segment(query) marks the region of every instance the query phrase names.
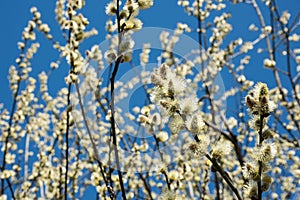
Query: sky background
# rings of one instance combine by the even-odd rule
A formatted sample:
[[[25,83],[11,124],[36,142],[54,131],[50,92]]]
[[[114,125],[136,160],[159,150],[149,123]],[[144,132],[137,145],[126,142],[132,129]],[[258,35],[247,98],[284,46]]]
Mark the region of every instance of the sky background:
[[[4,103],[5,108],[10,109],[12,100],[12,94],[9,88],[8,81],[8,70],[11,65],[15,65],[15,60],[19,55],[20,52],[17,47],[17,42],[21,41],[22,32],[28,21],[32,16],[29,9],[33,6],[36,6],[42,15],[41,19],[50,25],[52,31],[51,32],[55,40],[64,41],[55,19],[55,1],[51,0],[10,0],[8,1],[2,1],[0,8],[1,29],[0,34],[0,83],[1,87],[0,96],[0,103]],[[175,29],[177,22],[187,23],[192,29],[197,27],[197,23],[196,19],[187,15],[183,10],[183,8],[178,6],[176,0],[154,0],[154,6],[150,9],[141,11],[139,17],[143,21],[144,27],[158,27],[162,28]],[[91,48],[94,44],[98,44],[105,40],[104,26],[108,17],[105,14],[105,5],[110,1],[104,0],[86,0],[86,5],[82,11],[85,17],[89,19],[90,23],[87,28],[89,30],[94,27],[98,30],[99,34],[85,41],[81,47],[82,50]],[[229,21],[233,26],[233,32],[229,35],[228,40],[236,39],[240,36],[243,36],[244,40],[253,40],[257,37],[258,33],[248,32],[248,26],[252,23],[259,25],[257,17],[253,10],[249,5],[242,4],[234,7],[228,6],[226,10],[231,12],[232,17]],[[40,43],[40,47],[37,54],[34,57],[31,63],[33,68],[32,75],[34,76],[44,70],[49,71],[49,66],[51,61],[56,61],[59,55],[52,47],[52,45],[49,41],[45,40],[43,34],[37,33],[37,39]],[[268,82],[271,86],[275,86],[270,71],[262,68],[263,62],[264,54],[257,54],[254,50],[251,54],[255,56],[253,61],[246,67],[246,73],[250,80]],[[49,88],[52,95],[56,93],[58,88],[65,86],[64,78],[68,71],[68,66],[65,65],[56,70],[49,79]],[[280,13],[285,10],[289,10],[293,14],[300,10],[300,0],[276,0],[280,8]],[[191,32],[190,36],[197,40],[197,35]],[[225,87],[230,86],[224,77]],[[267,10],[261,10],[265,13]],[[279,60],[284,59],[279,57]]]
[[[61,33],[55,19],[55,1],[43,0],[28,0],[24,1],[18,0],[12,0],[8,1],[3,1],[0,8],[1,29],[0,34],[0,58],[1,62],[0,69],[0,85],[1,83],[0,101],[9,107],[11,100],[11,93],[9,89],[7,75],[9,67],[15,64],[15,60],[19,55],[19,51],[17,47],[17,42],[21,40],[21,34],[28,21],[31,17],[30,8],[35,5],[42,14],[42,20],[50,25],[52,35],[59,41],[63,40]],[[182,8],[178,6],[176,0],[155,0],[152,8],[142,11],[139,16],[143,22],[145,27],[157,27],[175,29],[177,22],[183,22],[188,24],[192,29],[197,27],[197,23],[196,19],[187,15]],[[248,26],[252,23],[258,24],[257,17],[250,5],[241,4],[237,6],[228,6],[225,10],[232,12],[232,18],[228,21],[233,23],[233,32],[228,36],[228,40],[235,39],[240,36],[244,36],[244,41],[247,39],[252,40],[256,38],[258,33],[248,32]],[[88,49],[94,44],[101,43],[105,38],[104,28],[107,17],[105,14],[104,8],[108,0],[87,0],[86,5],[82,11],[85,17],[89,19],[90,23],[86,29],[94,27],[99,31],[98,35],[88,39],[81,45],[81,49]],[[58,54],[52,47],[51,43],[45,40],[43,34],[37,34],[37,38],[40,43],[40,47],[38,52],[32,61],[33,74],[37,74],[43,70],[49,71],[49,65],[51,61],[56,61]],[[271,72],[261,68],[257,71],[253,70],[254,64],[261,65],[264,54],[257,54],[253,51],[256,62],[251,63],[246,70],[250,77],[255,71],[255,76],[251,77],[254,81],[263,81],[268,78],[271,79],[271,76],[264,76]],[[50,93],[56,94],[56,85],[59,86],[64,83],[63,76],[58,77],[55,75],[65,75],[68,69],[62,67],[55,71],[49,79],[50,87]],[[280,13],[285,10],[289,10],[292,13],[298,12],[300,7],[300,0],[278,0],[277,3],[281,9]],[[192,32],[189,36],[197,40],[197,35]],[[263,13],[267,11],[262,9]],[[53,80],[51,77],[56,77]]]
[[[0,36],[0,57],[1,61],[0,70],[0,82],[2,91],[0,93],[0,102],[9,103],[11,94],[8,85],[7,75],[9,67],[15,64],[15,60],[19,55],[19,51],[17,47],[17,42],[21,40],[21,34],[28,21],[31,17],[30,8],[35,5],[42,14],[42,20],[50,25],[52,31],[51,32],[55,39],[62,41],[62,36],[58,26],[55,20],[55,1],[43,0],[28,0],[24,1],[18,0],[12,0],[8,1],[3,1],[0,10],[1,27]],[[144,27],[157,27],[174,29],[179,21],[189,24],[191,28],[195,28],[197,24],[196,19],[187,15],[182,8],[178,6],[176,0],[155,0],[153,7],[147,10],[143,10],[139,15],[144,24]],[[258,24],[257,18],[252,8],[249,5],[241,4],[237,6],[229,6],[225,9],[232,13],[232,17],[229,21],[233,23],[233,30],[228,39],[235,39],[241,35],[245,38],[252,40],[257,37],[257,33],[250,32],[247,28],[252,23]],[[87,29],[94,27],[99,31],[99,34],[85,41],[80,49],[88,49],[94,44],[100,43],[105,39],[105,35],[103,31],[107,17],[104,11],[104,7],[108,1],[96,0],[87,0],[86,5],[83,10],[84,16],[88,18],[90,22]],[[52,47],[51,43],[45,40],[43,35],[37,33],[37,38],[41,44],[38,52],[35,56],[32,62],[33,74],[44,70],[48,70],[50,61],[56,61],[58,54]],[[281,9],[280,12],[288,10],[294,13],[300,10],[300,0],[279,0],[277,3]],[[53,80],[50,78],[49,82],[58,85],[63,84],[63,79],[57,79]],[[260,76],[256,76],[252,78],[262,80],[266,77]],[[257,55],[257,60],[261,60],[258,64],[262,65],[261,55]],[[253,73],[253,65],[245,70]],[[60,75],[62,71],[67,72],[60,68],[56,73]],[[192,33],[190,36],[197,40],[197,35]],[[54,73],[52,77],[56,77]]]

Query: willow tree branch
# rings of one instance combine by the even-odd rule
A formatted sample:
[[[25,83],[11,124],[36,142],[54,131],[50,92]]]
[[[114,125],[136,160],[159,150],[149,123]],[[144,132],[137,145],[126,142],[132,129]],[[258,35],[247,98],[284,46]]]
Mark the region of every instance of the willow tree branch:
[[[68,192],[67,188],[68,182],[69,161],[69,141],[70,123],[70,114],[71,100],[70,96],[71,96],[72,83],[71,81],[68,85],[67,104],[67,123],[65,139],[66,141],[66,149],[65,151],[66,163],[65,180],[64,185],[65,189],[64,194],[64,199],[67,200]],[[70,53],[70,70],[69,74],[73,73],[74,67],[74,60],[73,55],[74,54]],[[68,34],[68,45],[73,48],[72,45],[71,39],[73,30],[74,29],[70,27]],[[69,14],[69,20],[72,20],[72,16],[73,15]]]
[[[139,176],[143,182],[144,185],[147,192],[149,196],[150,200],[154,200],[153,199],[151,192],[150,186],[148,185],[146,180],[143,176],[142,173],[138,173],[139,175]]]
[[[64,185],[65,189],[64,194],[64,199],[67,200],[68,192],[67,187],[68,183],[68,179],[69,163],[69,141],[70,123],[70,113],[71,111],[69,109],[71,105],[71,101],[70,97],[71,93],[72,83],[69,83],[68,88],[67,105],[67,120],[66,137],[65,135],[66,141],[66,149],[65,151],[66,163],[65,180]]]
[[[122,38],[122,33],[121,26],[120,21],[121,23],[120,12],[120,3],[121,2],[117,1],[117,9],[116,13],[117,21],[118,39],[118,43],[117,60],[116,59],[115,64],[110,80],[110,90],[111,88],[110,94],[111,98],[110,100],[111,116],[110,120],[111,124],[111,136],[113,140],[113,144],[117,169],[119,180],[120,188],[121,186],[122,198],[125,200],[127,199],[126,196],[123,179],[122,174],[120,167],[119,155],[117,147],[116,125],[115,118],[115,110],[114,105],[115,107],[114,91],[115,87],[114,89],[115,80],[119,67],[120,64],[123,59],[123,55],[120,55],[120,50],[119,50]]]
[[[209,154],[204,155],[212,162],[214,169],[219,172],[222,177],[234,193],[239,200],[242,200],[242,198],[239,193],[235,186],[234,186],[232,181],[228,174],[221,168],[215,159],[211,158]]]
[[[111,99],[110,103],[111,113],[111,133],[113,140],[113,145],[115,154],[115,158],[116,162],[119,181],[121,187],[122,195],[123,199],[126,200],[126,196],[123,179],[122,174],[120,167],[119,154],[118,155],[117,142],[116,129],[115,124],[116,126],[115,118],[115,114],[114,116],[115,111],[114,104],[115,104],[114,93],[114,86],[115,80],[118,70],[120,64],[123,58],[123,56],[122,55],[117,58],[113,72],[110,80],[111,84]]]
[[[16,110],[17,101],[17,97],[20,90],[21,78],[21,69],[22,68],[18,67],[18,76],[19,78],[17,82],[17,85],[15,93],[13,95],[13,101],[10,115],[9,120],[7,133],[8,133],[6,137],[5,136],[4,146],[2,163],[1,170],[5,170],[6,164],[6,156],[8,152],[8,146],[9,138],[11,134],[11,130],[13,122],[13,117]],[[23,48],[19,58],[22,61],[24,58],[24,53],[27,42],[27,40],[24,40],[25,47]],[[6,179],[6,181],[8,184],[9,188],[12,196],[15,200],[13,190],[10,182],[9,179]],[[2,179],[1,180],[1,188],[0,195],[4,194],[4,183],[5,179]],[[4,135],[3,132],[2,134]],[[20,63],[22,63],[21,61]]]
[[[110,198],[113,200],[115,197],[114,193],[105,176],[102,164],[100,160],[98,151],[96,147],[96,145],[92,136],[92,135],[86,116],[85,111],[83,105],[81,94],[78,83],[75,83],[77,95],[78,95],[80,109],[82,114],[84,123],[87,130],[88,135],[91,142],[94,154],[94,157],[96,160],[100,169],[101,174],[108,190],[110,195]]]
[[[257,182],[258,190],[258,200],[262,200],[262,183],[261,179],[262,171],[262,163],[263,162],[259,161],[259,173]],[[260,147],[263,141],[262,132],[263,134],[263,129],[264,125],[263,124],[264,116],[260,115],[260,124],[259,122],[260,128],[258,134],[259,132],[259,145]]]

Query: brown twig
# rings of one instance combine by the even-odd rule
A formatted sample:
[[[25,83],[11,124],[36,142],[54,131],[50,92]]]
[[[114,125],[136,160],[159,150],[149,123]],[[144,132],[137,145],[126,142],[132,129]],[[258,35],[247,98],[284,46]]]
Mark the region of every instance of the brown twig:
[[[222,177],[226,182],[231,189],[239,200],[242,200],[242,198],[239,193],[235,186],[234,186],[232,181],[228,174],[221,168],[215,159],[211,158],[209,154],[204,155],[212,162],[214,169],[215,169],[219,172]]]

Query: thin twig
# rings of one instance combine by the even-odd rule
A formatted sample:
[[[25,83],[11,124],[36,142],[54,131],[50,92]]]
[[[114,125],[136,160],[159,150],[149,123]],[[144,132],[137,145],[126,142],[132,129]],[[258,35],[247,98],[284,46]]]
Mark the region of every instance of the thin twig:
[[[171,189],[170,182],[167,174],[166,171],[163,171],[162,174],[164,175],[167,185],[169,192]]]
[[[17,101],[17,97],[20,89],[20,85],[22,80],[21,75],[21,69],[19,65],[18,68],[18,78],[16,90],[14,94],[13,95],[13,100],[12,107],[9,119],[8,128],[7,132],[8,134],[5,138],[3,154],[3,157],[1,169],[4,170],[5,170],[6,164],[6,156],[8,152],[8,146],[9,138],[11,134],[11,130],[13,122],[13,117],[16,110]],[[26,38],[24,41],[24,46],[25,46],[20,54],[19,59],[22,61],[24,58],[24,53],[27,42]],[[14,200],[15,199],[12,187],[10,182],[9,179],[6,179],[12,196]],[[1,188],[0,195],[4,194],[4,181],[5,179],[1,179]]]
[[[145,179],[141,173],[139,173],[139,176],[143,182],[144,185],[147,192],[149,196],[150,200],[153,200],[152,193],[151,195],[151,190],[148,184],[147,183],[146,179]]]
[[[88,135],[92,145],[94,156],[94,157],[96,160],[100,169],[100,171],[104,181],[105,181],[106,186],[109,192],[111,200],[112,198],[113,200],[115,196],[112,189],[111,190],[111,186],[109,186],[109,184],[105,176],[102,164],[100,160],[99,153],[96,147],[96,145],[92,136],[92,134],[87,120],[84,108],[80,91],[78,83],[75,83],[76,90],[78,97],[80,109],[82,114],[84,123],[87,130]]]
[[[217,194],[216,200],[220,200],[221,199],[220,194],[220,189],[218,177],[218,175],[215,171],[214,175],[215,179],[216,192]]]
[[[294,84],[292,75],[291,66],[290,45],[289,38],[290,30],[288,27],[286,32],[286,29],[283,23],[279,20],[278,20],[285,38],[286,44],[286,51],[287,55],[286,56],[287,67],[288,75],[288,79],[289,79],[292,86],[293,94],[294,92],[294,97],[298,105],[300,106],[300,101],[297,94],[295,82]],[[272,2],[274,6],[275,13],[279,19],[279,14],[277,9],[276,6],[276,1],[274,0]]]
[[[275,4],[273,10],[272,7],[269,7],[270,11],[270,14],[272,30],[271,35],[272,33],[272,44],[271,51],[269,50],[269,57],[275,61],[276,61],[276,51],[275,41],[274,26],[273,14],[272,14],[274,9],[275,10],[275,14],[277,14],[277,18],[279,16],[278,11],[277,12],[275,1],[274,2],[273,0],[271,5]],[[287,102],[287,98],[283,90],[283,88],[280,77],[278,71],[277,67],[273,68],[273,75],[274,77],[278,88],[281,96],[282,96],[282,100],[283,102]],[[285,106],[285,107],[287,111],[291,117],[292,120],[296,126],[299,132],[300,128],[298,123],[296,119],[295,121],[295,116],[293,112]],[[264,22],[263,17],[256,3],[257,10],[256,8],[256,10],[261,22],[261,24],[264,28]],[[270,38],[266,37],[267,44],[269,44],[269,39]],[[252,1],[255,2],[255,0]],[[269,49],[269,45],[268,48]]]
[[[216,160],[210,157],[210,155],[206,154],[205,156],[212,162],[214,169],[215,169],[219,172],[222,177],[226,182],[231,189],[239,200],[242,200],[242,198],[239,193],[235,186],[234,186],[232,181],[228,174],[221,168],[223,167],[220,167]]]
[[[111,134],[113,141],[114,150],[115,154],[116,165],[122,194],[123,199],[126,200],[126,196],[123,179],[122,174],[120,167],[119,154],[118,155],[117,142],[116,131],[115,112],[114,103],[115,105],[114,92],[115,87],[114,89],[115,80],[119,67],[120,64],[123,59],[123,57],[120,53],[120,46],[122,38],[122,34],[121,25],[120,26],[121,19],[119,14],[120,8],[120,2],[118,1],[116,2],[117,6],[116,14],[117,20],[118,40],[118,50],[117,55],[118,55],[110,80],[110,87],[111,91],[110,92],[111,98],[110,100],[111,116],[110,120],[111,124]]]
[[[111,111],[111,123],[112,127],[111,128],[111,132],[113,140],[114,151],[115,153],[115,157],[117,168],[118,175],[121,188],[122,194],[123,199],[126,200],[126,197],[124,185],[122,174],[120,167],[119,155],[118,153],[117,144],[116,129],[115,125],[116,125],[114,113],[115,112],[114,105],[114,86],[116,75],[118,71],[119,65],[121,61],[123,58],[122,54],[121,56],[119,56],[115,64],[115,66],[110,80],[111,82],[111,99],[110,103]]]
[[[69,83],[68,88],[67,105],[67,120],[66,137],[65,135],[66,143],[66,148],[65,152],[66,166],[65,177],[64,188],[65,186],[64,196],[65,200],[67,200],[68,192],[67,187],[68,183],[68,179],[69,161],[69,142],[70,122],[70,113],[71,115],[69,108],[71,104],[71,101],[70,97],[71,93],[72,83]]]
[[[263,162],[259,161],[259,173],[257,182],[258,192],[258,200],[262,200],[262,184],[261,180],[262,170],[262,163]],[[259,137],[259,145],[260,147],[263,141],[262,132],[263,134],[263,124],[264,116],[260,115],[260,122]]]
[[[65,179],[64,186],[65,190],[64,191],[64,199],[67,200],[68,192],[67,188],[68,182],[69,161],[69,141],[70,123],[70,112],[71,100],[70,96],[71,96],[72,83],[71,81],[68,85],[67,104],[67,111],[66,109],[67,114],[66,135],[65,134],[66,146],[65,154],[66,162]],[[74,67],[74,60],[73,55],[74,54],[70,53],[70,74],[73,73]],[[72,44],[71,40],[73,29],[71,26],[68,33],[68,44],[70,48],[72,48],[71,44]],[[69,20],[72,20],[72,16],[73,15],[69,14]]]

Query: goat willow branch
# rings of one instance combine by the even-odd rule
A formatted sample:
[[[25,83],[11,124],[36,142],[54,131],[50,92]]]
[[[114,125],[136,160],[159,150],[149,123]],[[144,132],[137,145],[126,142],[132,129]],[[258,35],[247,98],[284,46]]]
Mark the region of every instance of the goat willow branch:
[[[86,115],[82,101],[82,99],[78,83],[75,83],[77,93],[79,101],[80,108],[83,118],[84,123],[87,130],[88,135],[92,145],[94,156],[94,157],[96,160],[100,169],[101,174],[106,185],[106,186],[108,189],[110,196],[111,199],[114,199],[115,196],[113,191],[109,185],[109,184],[105,176],[102,164],[99,156],[99,152],[98,151],[92,135],[89,125],[87,120]]]
[[[226,182],[231,189],[239,200],[242,200],[242,198],[239,193],[235,186],[234,186],[232,181],[228,174],[221,168],[223,167],[220,167],[216,160],[210,157],[211,156],[207,154],[205,155],[212,163],[214,168],[219,172],[222,177]]]
[[[126,196],[123,179],[122,174],[120,167],[119,155],[118,152],[117,139],[115,125],[115,118],[114,111],[115,113],[114,102],[115,104],[114,97],[114,87],[116,75],[121,61],[123,58],[123,56],[121,54],[116,61],[114,69],[110,80],[111,84],[111,99],[110,103],[111,111],[111,134],[113,139],[113,143],[115,155],[115,157],[117,168],[118,175],[122,193],[122,197],[126,200]]]

